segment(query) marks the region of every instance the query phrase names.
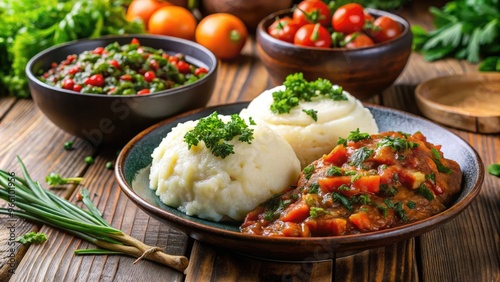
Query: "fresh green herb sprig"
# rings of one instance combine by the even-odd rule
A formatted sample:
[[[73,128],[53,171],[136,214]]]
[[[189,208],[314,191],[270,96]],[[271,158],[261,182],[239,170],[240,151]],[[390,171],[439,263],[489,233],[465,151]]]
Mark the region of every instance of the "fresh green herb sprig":
[[[419,144],[408,140],[404,138],[388,136],[386,136],[378,143],[377,144],[377,148],[382,147],[388,147],[392,149],[397,152],[400,152],[405,150],[417,148]]]
[[[283,83],[286,89],[276,91],[272,93],[274,103],[270,106],[270,110],[274,113],[278,114],[289,113],[295,107],[299,106],[300,102],[305,102],[312,101],[313,98],[322,96],[337,101],[347,100],[347,97],[341,87],[334,88],[330,81],[320,78],[315,81],[308,81],[304,78],[302,73],[289,74]],[[316,121],[317,121],[317,112],[313,109],[308,109],[303,111]]]
[[[81,177],[76,177],[62,178],[60,174],[53,172],[48,175],[45,178],[46,183],[51,186],[61,185],[70,184],[79,184],[84,179]]]
[[[7,202],[12,202],[12,190],[15,190],[15,208],[0,208],[0,214],[19,217],[40,224],[49,225],[95,245],[102,249],[91,249],[84,251],[75,251],[75,254],[123,254],[133,256],[139,259],[148,259],[171,267],[183,272],[188,266],[188,259],[183,256],[174,256],[164,253],[157,247],[149,246],[113,227],[103,219],[102,214],[92,202],[89,197],[88,191],[82,188],[81,192],[86,210],[64,199],[43,188],[40,183],[32,180],[22,160],[18,157],[24,178],[19,177],[4,170],[0,170],[0,198]]]
[[[487,169],[488,173],[494,176],[500,177],[500,163],[496,164],[492,164],[488,165]]]
[[[32,231],[16,238],[16,241],[22,244],[41,244],[48,240],[46,234],[39,232]]]
[[[437,149],[433,148],[432,147],[431,151],[433,155],[433,160],[435,163],[439,172],[445,173],[448,174],[452,173],[452,170],[448,167],[444,166],[441,162],[441,155],[439,151]]]
[[[497,57],[500,51],[500,46],[498,43],[500,39],[500,6],[498,0],[471,1],[465,0],[450,1],[441,8],[431,7],[429,11],[434,18],[434,30],[428,32],[423,27],[416,25],[412,25],[413,41],[413,46],[414,50],[421,52],[426,60],[432,61],[448,57],[467,60],[472,63],[478,63],[482,59],[495,55],[495,53]],[[489,63],[488,66],[484,65],[483,69],[492,71],[491,66],[499,66],[496,64]]]
[[[219,118],[217,111],[207,117],[200,119],[194,129],[191,130],[184,135],[184,140],[188,145],[188,150],[193,146],[197,146],[200,141],[204,142],[206,147],[211,150],[213,155],[219,157],[224,158],[231,154],[234,154],[234,146],[225,142],[227,142],[238,136],[239,141],[251,144],[251,142],[254,138],[253,133],[253,129],[249,128],[245,121],[237,114],[231,115],[231,120],[226,123]],[[249,120],[250,125],[255,125],[255,123],[251,117]]]
[[[367,139],[371,139],[370,134],[366,133],[361,133],[358,127],[355,131],[351,131],[347,138],[342,138],[341,136],[337,142],[338,145],[344,144],[342,145],[347,146],[347,142],[350,141],[356,142]]]
[[[362,147],[360,148],[355,150],[349,158],[348,160],[350,165],[358,167],[360,167],[364,161],[368,159],[374,152],[374,150],[366,147]]]

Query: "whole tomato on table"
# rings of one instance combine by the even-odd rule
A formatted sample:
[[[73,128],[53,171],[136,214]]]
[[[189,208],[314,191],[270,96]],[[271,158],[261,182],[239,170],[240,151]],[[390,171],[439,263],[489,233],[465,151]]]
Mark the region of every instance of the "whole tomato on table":
[[[196,28],[195,35],[196,41],[207,48],[214,53],[215,56],[220,59],[232,59],[238,56],[245,44],[248,34],[245,24],[240,19],[233,15],[226,13],[216,13],[207,16],[201,20]]]

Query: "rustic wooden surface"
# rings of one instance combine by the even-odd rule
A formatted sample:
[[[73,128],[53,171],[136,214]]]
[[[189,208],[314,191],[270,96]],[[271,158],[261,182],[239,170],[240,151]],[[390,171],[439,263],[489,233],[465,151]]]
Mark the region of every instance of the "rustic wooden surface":
[[[170,253],[189,256],[191,265],[186,275],[146,260],[132,266],[133,258],[122,256],[74,256],[74,249],[92,247],[87,243],[47,226],[35,226],[19,218],[15,223],[15,234],[18,236],[30,230],[42,230],[50,238],[45,244],[26,247],[17,245],[12,251],[8,243],[10,234],[5,216],[0,218],[0,281],[107,281],[477,281],[500,281],[500,180],[487,174],[480,194],[468,209],[449,223],[419,237],[332,261],[298,264],[265,261],[234,254],[194,241],[182,233],[147,216],[122,194],[112,171],[105,168],[106,162],[114,160],[120,148],[106,147],[94,148],[87,142],[63,132],[46,119],[31,100],[17,100],[11,97],[1,97],[0,102],[0,168],[20,174],[15,155],[21,156],[35,179],[42,180],[51,172],[84,177],[82,185],[89,189],[96,205],[112,225],[151,245],[163,247]],[[252,38],[244,49],[243,56],[232,62],[223,62],[219,71],[219,80],[210,105],[250,100],[271,85],[267,72],[256,56],[255,43]],[[450,59],[432,63],[425,62],[419,54],[412,54],[406,69],[393,86],[369,101],[416,114],[420,114],[415,102],[414,89],[421,82],[434,77],[471,72],[476,72],[476,66]],[[500,161],[500,135],[481,135],[449,128],[471,144],[479,153],[485,165]],[[430,27],[430,17],[427,11],[429,1],[414,1],[400,12],[412,23]],[[74,200],[76,187],[56,190],[59,195]],[[62,144],[69,140],[75,141],[75,150],[65,151]],[[88,155],[94,156],[96,161],[93,165],[86,165],[83,160]]]

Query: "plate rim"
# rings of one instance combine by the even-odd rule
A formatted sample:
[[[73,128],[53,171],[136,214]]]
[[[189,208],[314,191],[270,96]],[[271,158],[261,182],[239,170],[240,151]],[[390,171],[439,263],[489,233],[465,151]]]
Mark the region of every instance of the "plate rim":
[[[423,220],[387,229],[366,233],[336,236],[310,237],[305,238],[299,237],[273,237],[254,235],[218,228],[182,218],[150,203],[136,193],[126,180],[124,172],[124,163],[136,143],[149,133],[178,119],[186,117],[200,112],[213,110],[221,107],[242,106],[249,103],[248,101],[239,102],[205,107],[189,111],[169,118],[149,127],[138,134],[125,145],[117,157],[115,169],[115,177],[121,189],[132,202],[149,215],[162,222],[169,222],[194,239],[206,241],[196,235],[201,232],[210,236],[222,237],[231,240],[278,245],[285,245],[305,243],[311,243],[344,246],[340,251],[366,250],[366,247],[357,247],[352,244],[367,241],[377,242],[372,248],[379,247],[421,235],[435,228],[436,223],[444,224],[457,216],[470,205],[480,192],[484,178],[484,166],[479,155],[476,150],[461,137],[453,132],[434,122],[414,114],[383,106],[363,102],[364,107],[378,108],[380,110],[408,116],[413,119],[417,119],[424,122],[432,124],[452,134],[463,142],[467,149],[472,153],[473,157],[479,163],[477,179],[468,195],[456,202],[452,206],[437,214]],[[382,243],[385,239],[389,243]],[[397,239],[391,241],[393,237]],[[159,217],[158,214],[164,217]]]

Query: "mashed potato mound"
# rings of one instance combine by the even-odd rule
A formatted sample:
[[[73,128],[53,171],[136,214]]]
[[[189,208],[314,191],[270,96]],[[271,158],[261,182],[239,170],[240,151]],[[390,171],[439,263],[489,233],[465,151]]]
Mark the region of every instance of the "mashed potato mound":
[[[284,90],[285,86],[280,86],[265,91],[254,99],[247,108],[243,109],[240,115],[243,117],[252,117],[256,123],[265,124],[273,130],[285,138],[292,147],[300,161],[302,169],[323,155],[329,153],[337,144],[339,137],[346,138],[350,132],[359,128],[361,132],[371,133],[378,133],[378,127],[372,115],[368,109],[364,107],[362,103],[350,94],[344,91],[348,100],[342,101],[336,101],[323,97],[316,97],[308,102],[300,102],[299,106],[291,109],[290,113],[276,114],[271,111],[270,106],[274,103],[272,93],[279,90]],[[308,110],[313,109],[317,111],[317,121],[314,121],[311,117],[301,110]]]
[[[296,183],[300,172],[300,163],[290,145],[279,135],[266,126],[250,125],[253,130],[254,139],[251,144],[237,141],[237,137],[227,143],[234,145],[235,154],[231,154],[223,159],[212,154],[202,141],[188,150],[188,144],[183,141],[185,133],[194,128],[198,121],[189,121],[177,125],[162,141],[152,154],[153,160],[150,175],[150,186],[166,205],[177,208],[188,215],[216,221],[225,220],[243,220],[247,213],[272,196],[280,192],[287,187]],[[218,116],[225,122],[230,120],[230,116]]]

